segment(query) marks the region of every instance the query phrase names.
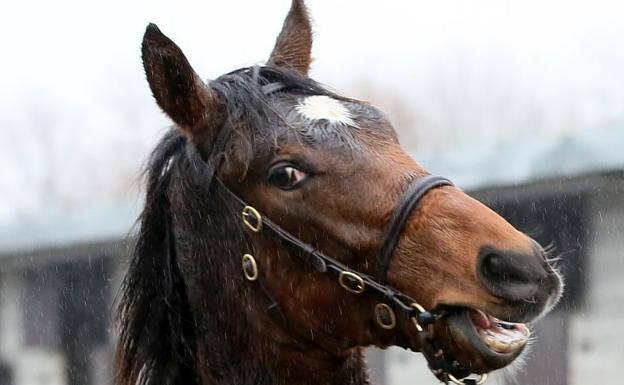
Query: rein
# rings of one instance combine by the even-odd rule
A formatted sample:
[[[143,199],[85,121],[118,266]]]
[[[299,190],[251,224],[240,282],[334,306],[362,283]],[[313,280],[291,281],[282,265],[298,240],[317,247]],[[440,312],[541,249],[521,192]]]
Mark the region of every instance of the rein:
[[[408,295],[385,284],[388,267],[410,215],[424,196],[433,189],[454,184],[444,177],[430,175],[415,180],[402,195],[396,207],[385,235],[384,241],[377,256],[377,275],[373,277],[350,268],[336,259],[326,255],[310,244],[304,242],[272,221],[229,189],[215,174],[221,162],[224,148],[230,133],[228,129],[220,129],[210,154],[205,161],[196,147],[189,142],[186,147],[187,155],[199,169],[202,182],[210,188],[214,186],[229,202],[232,209],[240,213],[240,219],[247,230],[252,234],[269,237],[301,252],[309,257],[304,260],[319,272],[333,276],[343,289],[355,295],[361,295],[367,292],[382,298],[375,307],[375,320],[382,329],[395,329],[397,319],[395,309],[410,319],[417,332],[421,350],[428,363],[429,369],[441,382],[462,385],[481,385],[487,380],[487,374],[482,374],[479,379],[465,378],[471,373],[455,361],[449,362],[443,351],[436,342],[432,332],[434,323],[447,315],[446,309],[442,308],[427,310]],[[253,254],[243,254],[242,259],[242,268],[245,278],[251,282],[257,281],[259,277],[259,269]],[[260,88],[266,94],[281,91],[284,87],[279,83],[271,83]],[[262,285],[263,290],[271,300],[269,311],[279,309],[279,305]]]

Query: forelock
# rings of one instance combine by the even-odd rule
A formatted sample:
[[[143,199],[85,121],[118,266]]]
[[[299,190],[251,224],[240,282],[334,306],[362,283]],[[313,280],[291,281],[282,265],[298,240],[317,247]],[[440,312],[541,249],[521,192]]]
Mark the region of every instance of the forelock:
[[[295,134],[301,142],[314,146],[323,147],[346,146],[352,148],[362,148],[364,138],[376,138],[383,141],[396,141],[396,135],[384,115],[376,108],[367,103],[343,97],[331,92],[312,80],[290,71],[271,67],[251,67],[235,71],[211,82],[211,86],[221,94],[226,104],[229,127],[252,142],[265,141],[271,142],[285,133]],[[275,90],[267,93],[265,89],[272,89],[275,85]]]

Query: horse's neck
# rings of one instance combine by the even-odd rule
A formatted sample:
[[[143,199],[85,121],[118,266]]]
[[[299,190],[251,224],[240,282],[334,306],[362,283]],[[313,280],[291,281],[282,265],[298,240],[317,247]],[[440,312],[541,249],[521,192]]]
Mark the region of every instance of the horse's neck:
[[[202,385],[223,385],[227,384],[246,385],[369,385],[368,378],[361,349],[353,349],[341,355],[328,352],[318,346],[303,342],[289,330],[269,317],[264,308],[257,311],[247,311],[243,314],[239,314],[243,319],[230,318],[230,322],[206,322],[205,317],[200,317],[198,324],[209,326],[211,330],[198,331],[199,340],[197,352],[197,363]]]
[[[262,291],[250,290],[249,282],[243,281],[241,286],[229,284],[225,280],[211,296],[206,296],[210,291],[199,282],[191,284],[197,291],[190,293],[196,328],[196,366],[202,385],[367,385],[368,381],[364,362],[360,348],[352,349],[338,353],[329,351],[318,344],[298,336],[287,322],[280,322],[268,313]],[[235,273],[227,273],[222,277],[231,280]],[[208,286],[215,290],[214,282]]]
[[[291,351],[268,356],[260,352],[254,352],[258,354],[255,360],[243,361],[238,361],[233,357],[229,367],[223,372],[216,374],[212,367],[212,363],[208,360],[200,369],[200,385],[223,385],[227,384],[246,385],[369,385],[367,373],[360,352],[356,352],[351,356],[338,360],[325,361],[316,357],[305,356],[307,352],[295,352]],[[197,358],[202,361],[202,353]]]

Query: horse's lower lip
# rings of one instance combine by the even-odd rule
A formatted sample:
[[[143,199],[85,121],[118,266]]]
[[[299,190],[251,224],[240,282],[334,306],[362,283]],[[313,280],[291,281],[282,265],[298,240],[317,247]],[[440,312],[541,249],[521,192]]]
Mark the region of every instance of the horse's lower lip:
[[[446,320],[451,339],[449,343],[452,355],[465,367],[475,373],[486,372],[504,367],[511,363],[523,350],[529,338],[530,334],[528,327],[520,323],[505,322],[480,310],[469,308],[454,308],[450,316]]]

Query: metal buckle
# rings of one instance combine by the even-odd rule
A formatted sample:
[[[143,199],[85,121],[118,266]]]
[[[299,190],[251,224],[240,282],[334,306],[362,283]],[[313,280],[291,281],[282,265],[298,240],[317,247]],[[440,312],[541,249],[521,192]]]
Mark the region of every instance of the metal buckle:
[[[375,307],[375,312],[376,320],[380,327],[384,329],[393,329],[396,325],[396,318],[395,314],[393,310],[390,306],[385,303],[378,303]]]
[[[244,254],[242,257],[242,266],[244,275],[247,280],[251,281],[255,281],[258,277],[258,269],[257,264],[254,258],[251,254]]]
[[[340,285],[346,290],[352,293],[356,294],[360,294],[364,292],[365,288],[365,284],[363,279],[358,275],[349,271],[342,271],[339,276],[338,280]],[[350,282],[353,285],[349,285]]]
[[[418,332],[423,332],[424,328],[423,330],[422,326],[419,324],[417,316],[412,316],[411,319],[416,328]],[[421,305],[415,302],[410,305],[419,312],[422,313],[426,311]]]
[[[252,231],[256,233],[260,232],[262,225],[262,218],[260,214],[256,209],[251,206],[245,206],[242,211],[242,220],[246,227],[247,227]],[[251,217],[256,223],[251,222],[250,219]]]
[[[447,372],[448,379],[453,383],[457,385],[466,385],[464,379],[460,380],[455,377],[451,374]],[[482,373],[477,381],[476,379],[476,385],[481,385],[485,383],[487,381],[488,375],[487,373]]]

